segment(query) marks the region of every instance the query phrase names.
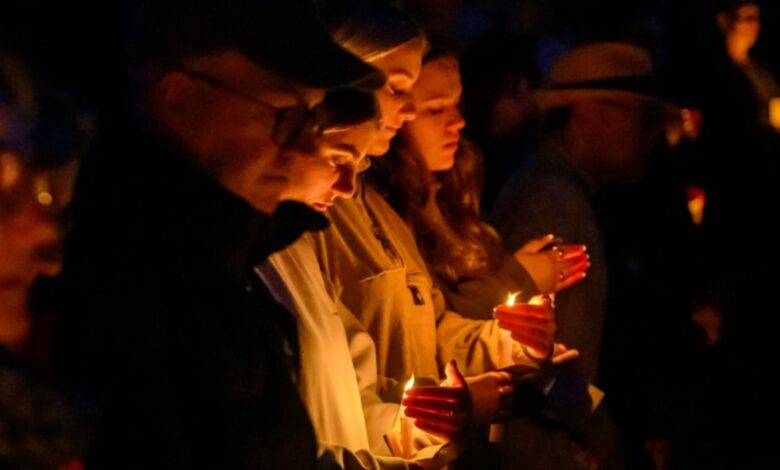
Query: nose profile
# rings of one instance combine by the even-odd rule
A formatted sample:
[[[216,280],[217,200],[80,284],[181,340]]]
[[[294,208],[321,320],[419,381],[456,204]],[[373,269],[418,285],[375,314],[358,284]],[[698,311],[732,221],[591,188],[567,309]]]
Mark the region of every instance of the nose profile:
[[[338,177],[332,187],[334,193],[337,197],[350,198],[355,194],[357,172],[355,168],[356,164],[352,164],[342,165],[339,169]]]
[[[400,109],[399,112],[399,116],[402,121],[408,121],[416,119],[416,108],[411,98],[408,98]]]
[[[460,111],[456,108],[453,113],[452,117],[448,123],[448,130],[452,132],[459,132],[464,128],[466,124],[464,119]]]

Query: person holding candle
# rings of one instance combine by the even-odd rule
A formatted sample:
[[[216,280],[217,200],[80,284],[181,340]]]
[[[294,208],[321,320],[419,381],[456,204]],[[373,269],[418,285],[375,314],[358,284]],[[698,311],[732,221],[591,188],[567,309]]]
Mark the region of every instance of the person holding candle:
[[[606,325],[655,325],[663,316],[651,310],[644,316],[629,308],[607,316],[607,261],[604,238],[605,221],[597,217],[597,205],[608,189],[637,183],[643,178],[651,159],[664,144],[665,130],[679,114],[679,109],[658,95],[650,53],[634,45],[616,42],[588,44],[573,49],[556,60],[551,71],[551,86],[535,92],[536,101],[544,113],[545,140],[537,152],[526,156],[518,170],[499,196],[493,211],[493,219],[508,247],[518,247],[539,234],[551,231],[569,239],[582,240],[588,247],[594,265],[584,281],[557,296],[556,311],[560,326],[559,340],[580,352],[580,360],[572,366],[589,381],[604,386],[607,394],[606,406],[614,405],[624,398],[634,400],[641,395],[645,400],[633,401],[632,416],[649,415],[650,406],[660,403],[662,396],[645,392],[663,371],[648,376],[647,372],[662,363],[674,368],[682,350],[676,348],[676,331],[665,329],[642,342],[643,347],[624,340],[630,336],[640,338],[632,329],[605,328]],[[619,390],[606,386],[606,370],[619,379],[636,378],[637,387]],[[591,446],[612,441],[610,433],[588,433]],[[602,367],[611,359],[613,363],[622,361],[622,369]],[[637,270],[636,252],[631,250],[631,269]],[[637,347],[637,353],[625,357],[626,347]],[[609,348],[610,356],[602,355],[602,348]],[[673,239],[679,241],[683,236],[677,233]],[[623,348],[614,347],[622,341]],[[640,300],[632,299],[629,306]]]
[[[416,119],[407,123],[393,143],[391,152],[371,168],[371,177],[412,230],[431,273],[449,305],[465,316],[484,319],[495,314],[500,326],[533,327],[532,323],[515,318],[515,308],[525,308],[517,299],[529,299],[538,292],[554,293],[582,280],[589,265],[584,246],[558,246],[551,235],[532,241],[514,254],[504,253],[495,230],[479,218],[479,157],[473,145],[459,137],[465,123],[459,112],[461,89],[457,57],[447,49],[434,47],[425,57],[421,74],[412,92],[417,114]],[[529,468],[544,468],[553,461],[573,461],[572,449],[577,447],[572,441],[563,441],[564,432],[512,417],[507,438],[507,447],[525,449],[512,463]],[[499,342],[499,368],[514,364],[512,351],[515,341],[532,345],[534,340],[517,332],[505,331]],[[491,458],[501,459],[510,454],[504,450]],[[545,300],[534,298],[533,304],[544,306]],[[475,454],[472,459],[488,458],[488,454]],[[504,434],[503,427],[491,431]]]
[[[373,183],[407,222],[414,235],[429,271],[442,291],[449,308],[467,317],[482,319],[490,318],[495,306],[502,303],[508,292],[518,292],[516,297],[527,300],[537,293],[553,294],[584,279],[589,264],[585,245],[559,245],[552,234],[531,241],[513,254],[505,253],[496,231],[479,217],[481,176],[480,156],[475,146],[461,137],[461,131],[466,124],[459,111],[462,90],[457,56],[444,47],[429,51],[424,61],[420,78],[415,85],[412,94],[417,113],[416,119],[407,123],[393,143],[391,153],[371,168],[370,175]]]
[[[389,432],[399,412],[399,404],[383,403],[375,393],[376,373],[376,360],[372,341],[352,314],[331,294],[321,273],[309,234],[305,234],[290,246],[275,254],[255,269],[276,299],[290,311],[297,321],[302,365],[298,388],[313,424],[321,448],[329,450],[340,465],[347,469],[378,469],[407,468],[417,448],[419,432],[414,433],[414,419],[408,416],[451,410],[458,407],[467,412],[469,399],[466,389],[460,389],[459,400],[441,407],[442,402],[406,404],[401,421],[406,451],[399,455],[405,459],[390,456],[382,440],[384,435]],[[354,187],[356,171],[363,163],[367,147],[379,129],[373,95],[351,90],[328,93],[319,111],[322,116],[323,135],[315,145],[319,148],[318,156],[296,155],[290,165],[291,172],[298,180],[309,182],[283,194],[284,199],[300,201],[323,213],[338,198],[351,198]],[[449,425],[449,418],[434,420],[431,425],[439,429]]]
[[[319,261],[327,282],[332,285],[336,296],[355,315],[371,336],[377,348],[378,393],[384,400],[398,402],[402,399],[403,385],[411,375],[438,380],[443,376],[449,360],[456,359],[467,375],[476,376],[467,378],[479,420],[486,421],[492,419],[511,393],[511,376],[504,372],[493,372],[499,361],[499,338],[502,332],[496,321],[475,321],[446,310],[443,297],[435,287],[406,224],[376,191],[360,178],[354,199],[337,201],[328,213],[331,225],[328,229],[313,236]],[[368,149],[368,156],[379,157],[388,151],[392,139],[405,122],[414,119],[415,112],[410,92],[419,74],[426,42],[419,30],[400,41],[396,33],[412,24],[408,19],[390,25],[387,19],[398,15],[397,10],[388,10],[379,3],[369,3],[363,7],[333,16],[335,36],[338,43],[386,73],[388,78],[386,88],[376,93],[384,126]],[[534,318],[541,326],[533,338],[538,359],[547,359],[551,348],[554,326],[553,314],[549,306],[525,306],[518,309],[517,317]],[[519,346],[514,350],[524,358]]]
[[[66,241],[62,280],[65,294],[58,351],[59,373],[100,411],[85,463],[88,468],[315,468],[318,458],[329,464],[328,455],[319,453],[313,427],[295,386],[300,370],[297,324],[257,277],[253,268],[309,230],[322,229],[328,222],[317,210],[284,198],[304,181],[293,180],[290,164],[306,158],[316,165],[321,115],[317,110],[327,90],[348,87],[372,90],[385,82],[380,73],[333,43],[309,1],[272,2],[160,0],[144,3],[137,16],[127,57],[139,95],[134,115],[101,132],[88,165],[84,165],[74,192],[74,224]]]

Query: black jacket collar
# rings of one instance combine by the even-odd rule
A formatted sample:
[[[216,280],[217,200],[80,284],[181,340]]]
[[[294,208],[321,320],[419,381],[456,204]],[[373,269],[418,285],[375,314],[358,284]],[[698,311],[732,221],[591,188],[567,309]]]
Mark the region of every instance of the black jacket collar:
[[[179,250],[196,251],[188,255],[211,258],[215,268],[237,280],[243,280],[252,268],[273,253],[292,243],[306,231],[314,231],[324,229],[329,224],[325,217],[307,206],[294,202],[282,202],[273,214],[264,214],[205,174],[191,162],[184,153],[158,136],[139,128],[133,128],[123,140],[112,139],[108,141],[115,149],[103,149],[92,163],[96,168],[92,171],[85,169],[83,193],[76,202],[95,208],[122,227],[129,227],[131,238],[142,238],[148,243],[160,244],[160,250],[174,253]],[[116,152],[116,142],[128,142],[127,148]]]

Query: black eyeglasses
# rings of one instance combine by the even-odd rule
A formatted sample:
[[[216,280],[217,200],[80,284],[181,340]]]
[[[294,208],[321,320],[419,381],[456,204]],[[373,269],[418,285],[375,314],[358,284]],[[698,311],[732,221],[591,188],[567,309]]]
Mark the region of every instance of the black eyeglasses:
[[[232,88],[209,76],[193,71],[180,69],[179,72],[198,80],[220,90],[234,95],[253,104],[274,112],[274,125],[272,131],[272,138],[277,145],[286,145],[296,141],[303,135],[321,135],[323,118],[319,105],[311,109],[304,105],[281,108],[265,102],[245,92]]]

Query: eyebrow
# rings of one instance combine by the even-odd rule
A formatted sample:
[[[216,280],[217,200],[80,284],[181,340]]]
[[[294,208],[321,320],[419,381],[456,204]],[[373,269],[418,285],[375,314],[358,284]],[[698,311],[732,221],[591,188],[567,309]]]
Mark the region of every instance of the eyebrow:
[[[424,102],[429,103],[427,102],[438,101],[444,101],[448,102],[453,101],[453,97],[447,94],[443,93],[438,93],[438,94],[425,98]],[[460,100],[461,99],[457,99],[454,101],[459,102]]]
[[[334,145],[335,149],[346,152],[351,154],[353,158],[358,159],[362,156],[354,145],[346,143],[338,143]]]
[[[389,75],[403,75],[409,78],[410,79],[414,79],[414,77],[412,73],[404,69],[396,68],[397,69],[392,69],[386,72],[388,76]]]

